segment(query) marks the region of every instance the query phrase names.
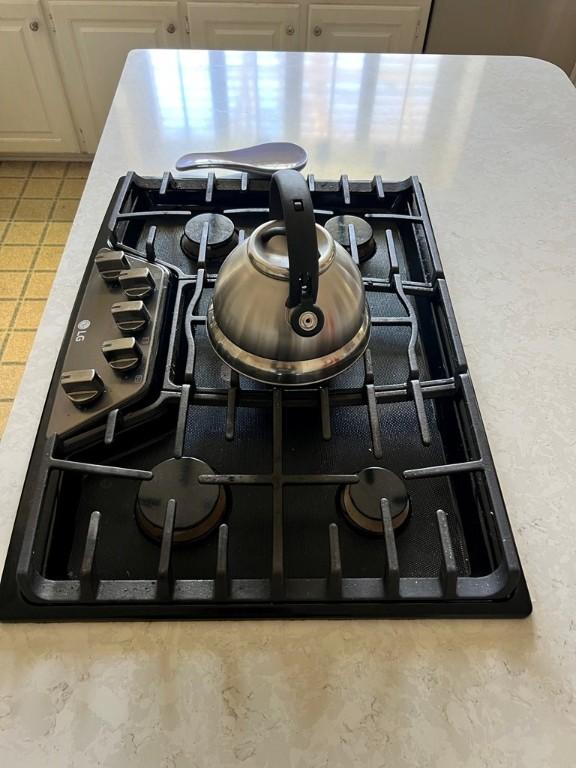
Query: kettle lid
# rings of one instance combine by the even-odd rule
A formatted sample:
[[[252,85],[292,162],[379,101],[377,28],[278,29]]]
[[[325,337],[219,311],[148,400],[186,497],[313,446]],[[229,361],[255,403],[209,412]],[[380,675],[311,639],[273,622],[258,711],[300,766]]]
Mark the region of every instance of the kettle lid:
[[[247,248],[249,257],[253,265],[262,273],[278,279],[289,280],[289,261],[287,240],[282,222],[273,220],[260,225],[251,235],[248,241]],[[334,259],[335,249],[334,240],[331,234],[323,227],[316,224],[316,231],[318,251],[318,270],[320,274],[328,268]]]

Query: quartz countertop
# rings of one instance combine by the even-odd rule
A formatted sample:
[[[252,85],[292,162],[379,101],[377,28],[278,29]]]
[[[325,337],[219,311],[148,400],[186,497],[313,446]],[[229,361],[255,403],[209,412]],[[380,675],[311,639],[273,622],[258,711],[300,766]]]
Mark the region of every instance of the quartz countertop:
[[[550,64],[527,58],[187,51],[133,51],[129,56],[0,449],[0,561],[4,559],[33,442],[55,360],[86,261],[118,177],[130,169],[146,175],[162,174],[186,151],[240,146],[267,140],[292,140],[308,148],[308,170],[318,178],[371,178],[376,172],[392,182],[416,173],[422,180],[458,321],[534,607],[527,620],[317,621],[47,624],[0,625],[0,763],[4,766],[108,766],[112,768],[226,768],[232,765],[311,768],[407,766],[573,767],[576,750],[576,398],[574,394],[576,339],[576,91],[564,73]]]

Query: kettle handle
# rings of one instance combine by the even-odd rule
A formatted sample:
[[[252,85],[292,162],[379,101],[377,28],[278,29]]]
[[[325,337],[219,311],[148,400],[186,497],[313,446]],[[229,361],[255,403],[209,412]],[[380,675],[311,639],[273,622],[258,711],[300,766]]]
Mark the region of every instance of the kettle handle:
[[[316,335],[323,328],[324,318],[322,311],[315,303],[318,291],[319,268],[318,264],[319,258],[315,219],[311,196],[306,182],[301,174],[294,170],[279,170],[271,176],[269,204],[271,218],[284,221],[289,264],[289,293],[286,305],[290,310],[290,323],[294,331],[299,335],[307,337]]]

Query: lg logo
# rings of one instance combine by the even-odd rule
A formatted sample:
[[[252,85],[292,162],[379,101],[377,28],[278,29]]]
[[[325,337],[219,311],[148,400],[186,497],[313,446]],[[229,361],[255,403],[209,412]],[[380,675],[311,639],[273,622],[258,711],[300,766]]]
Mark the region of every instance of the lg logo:
[[[88,320],[83,320],[78,323],[77,327],[77,331],[75,339],[75,342],[85,342],[85,334],[92,323]]]

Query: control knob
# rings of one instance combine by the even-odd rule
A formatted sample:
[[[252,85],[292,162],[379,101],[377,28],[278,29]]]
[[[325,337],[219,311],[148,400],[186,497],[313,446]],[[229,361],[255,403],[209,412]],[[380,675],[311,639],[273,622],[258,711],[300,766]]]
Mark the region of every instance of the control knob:
[[[118,328],[122,331],[128,333],[137,333],[144,329],[150,320],[150,316],[144,303],[140,300],[134,300],[130,301],[125,301],[114,303],[111,308],[113,318]]]
[[[101,248],[98,252],[95,258],[95,264],[103,280],[109,283],[113,283],[117,282],[120,274],[124,271],[129,269],[129,263],[123,251],[116,251],[109,248]]]
[[[120,285],[126,296],[130,299],[142,299],[153,293],[155,286],[155,282],[150,270],[146,267],[132,268],[120,273],[119,278]]]
[[[61,385],[68,398],[78,407],[86,406],[91,404],[101,396],[104,391],[104,385],[102,380],[95,369],[87,369],[83,370],[76,370],[64,372],[61,377]]]
[[[102,351],[111,368],[118,372],[123,372],[128,371],[138,366],[142,358],[142,353],[139,345],[134,337],[126,337],[122,338],[105,341],[102,345]]]

